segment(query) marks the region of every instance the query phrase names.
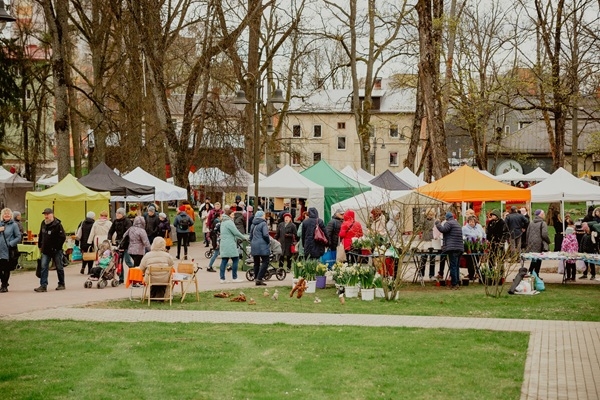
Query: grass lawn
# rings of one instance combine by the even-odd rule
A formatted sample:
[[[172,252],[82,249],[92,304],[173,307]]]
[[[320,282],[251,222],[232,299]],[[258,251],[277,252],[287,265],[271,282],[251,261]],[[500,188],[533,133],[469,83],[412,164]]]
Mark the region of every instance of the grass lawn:
[[[181,324],[155,323],[97,323],[66,321],[39,321],[11,322],[1,321],[0,326],[3,332],[0,391],[5,399],[273,399],[452,399],[519,399],[528,337],[525,333],[464,330],[316,326]]]
[[[370,303],[359,299],[346,299],[346,304],[340,305],[334,288],[318,290],[316,294],[306,294],[302,299],[288,298],[290,287],[279,287],[280,295],[278,301],[273,301],[268,297],[263,297],[263,289],[253,287],[243,290],[248,299],[254,298],[258,304],[237,303],[213,297],[214,292],[200,292],[200,302],[196,302],[194,296],[188,294],[183,304],[179,302],[180,298],[177,294],[171,308],[168,304],[152,304],[151,308],[194,310],[281,312],[322,313],[342,313],[465,317],[592,321],[600,321],[600,311],[597,306],[600,302],[600,287],[596,285],[571,285],[547,284],[545,293],[533,296],[511,296],[507,294],[499,298],[485,297],[483,285],[476,284],[463,287],[458,291],[451,291],[443,287],[412,285],[407,285],[401,290],[399,300],[391,302],[378,299]],[[125,300],[95,304],[87,307],[148,309],[147,303],[133,302]],[[313,303],[315,295],[323,301],[318,304]],[[239,290],[227,292],[237,295]],[[274,288],[270,286],[269,291],[273,294]]]

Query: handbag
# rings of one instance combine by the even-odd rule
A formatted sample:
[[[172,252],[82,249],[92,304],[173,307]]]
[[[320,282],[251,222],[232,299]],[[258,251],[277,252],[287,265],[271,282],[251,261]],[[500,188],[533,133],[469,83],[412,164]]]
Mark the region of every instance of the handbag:
[[[83,257],[83,255],[80,247],[76,245],[74,245],[72,250],[71,259],[73,261],[82,261]]]
[[[298,253],[297,242],[296,244],[295,242],[290,245],[290,253],[292,254],[296,254]]]
[[[173,242],[167,230],[165,233],[165,244],[168,248],[169,247],[173,246]]]
[[[82,260],[85,261],[95,261],[96,259],[97,253],[95,252],[83,252],[82,255]]]
[[[20,254],[17,246],[13,246],[13,247],[9,246],[6,237],[3,231],[3,237],[8,249],[8,257],[9,255],[8,263],[10,270],[15,270],[18,263],[19,258]]]
[[[328,244],[328,240],[322,229],[319,226],[317,221],[314,232],[314,241],[321,244],[326,245]]]
[[[336,262],[345,262],[346,260],[346,255],[344,247],[343,242],[344,241],[340,240],[336,249]]]

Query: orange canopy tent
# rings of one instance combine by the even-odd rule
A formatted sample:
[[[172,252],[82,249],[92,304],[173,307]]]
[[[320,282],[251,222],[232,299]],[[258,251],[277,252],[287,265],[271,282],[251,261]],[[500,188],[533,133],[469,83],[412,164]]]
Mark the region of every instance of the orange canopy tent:
[[[465,165],[451,173],[434,182],[416,189],[420,193],[448,202],[466,202],[489,201],[519,201],[528,202],[531,198],[531,190],[516,188],[500,182],[486,176],[470,167]]]

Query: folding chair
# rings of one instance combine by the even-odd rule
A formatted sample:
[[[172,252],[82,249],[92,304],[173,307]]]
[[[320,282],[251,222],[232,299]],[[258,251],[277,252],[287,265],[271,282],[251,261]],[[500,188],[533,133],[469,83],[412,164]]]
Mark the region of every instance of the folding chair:
[[[183,302],[187,293],[188,293],[191,284],[194,283],[195,287],[195,292],[197,301],[199,302],[199,290],[198,286],[197,273],[201,268],[195,263],[187,262],[183,261],[178,264],[177,269],[177,273],[173,277],[173,285],[177,284],[181,284],[181,302]]]
[[[165,264],[159,264],[155,265],[149,266],[146,274],[147,278],[142,299],[143,302],[147,297],[149,306],[151,300],[169,300],[170,305],[172,305],[172,293],[173,279],[172,267]],[[154,286],[165,286],[165,292],[164,297],[152,297],[151,292],[151,288]],[[165,275],[169,277],[165,282]]]

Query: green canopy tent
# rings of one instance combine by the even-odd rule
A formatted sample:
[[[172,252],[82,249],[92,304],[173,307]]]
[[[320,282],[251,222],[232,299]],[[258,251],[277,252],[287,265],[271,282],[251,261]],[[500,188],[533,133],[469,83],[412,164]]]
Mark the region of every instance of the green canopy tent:
[[[331,214],[331,205],[355,196],[366,191],[370,191],[371,187],[360,183],[350,178],[338,171],[325,161],[321,160],[316,164],[308,168],[299,174],[324,187],[325,191],[325,200],[324,215],[320,216],[325,222],[329,221]]]

